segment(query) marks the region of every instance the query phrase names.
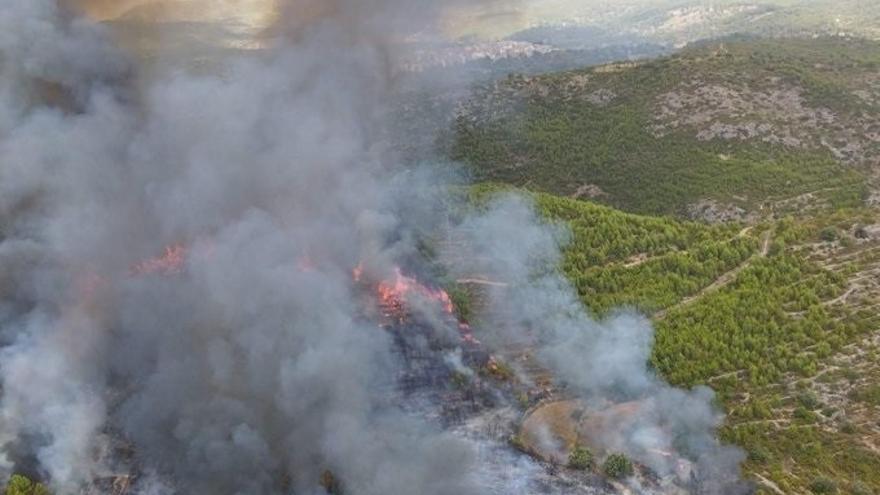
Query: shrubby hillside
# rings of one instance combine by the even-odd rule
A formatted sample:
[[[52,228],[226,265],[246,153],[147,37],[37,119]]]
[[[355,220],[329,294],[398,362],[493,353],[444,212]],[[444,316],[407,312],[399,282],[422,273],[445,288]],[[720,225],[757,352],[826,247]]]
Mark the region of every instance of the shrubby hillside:
[[[730,223],[716,225],[625,213],[595,203],[537,193],[535,203],[547,218],[567,224],[573,233],[565,254],[563,268],[585,304],[600,317],[620,307],[633,307],[651,316],[656,329],[653,365],[662,376],[679,386],[710,385],[728,415],[723,432],[724,438],[747,449],[746,474],[765,493],[804,493],[827,484],[844,493],[876,493],[880,488],[880,416],[877,381],[880,376],[880,319],[875,311],[880,298],[877,274],[880,269],[880,213],[869,208],[844,209],[815,215],[764,219],[753,225]]]
[[[573,233],[561,266],[587,307],[600,317],[625,306],[650,315],[656,330],[652,363],[656,371],[677,386],[709,385],[728,414],[722,437],[747,449],[745,472],[762,493],[880,493],[880,322],[876,309],[880,300],[880,215],[876,183],[880,143],[880,43],[837,37],[765,41],[740,38],[688,47],[677,55],[649,62],[617,64],[540,76],[514,76],[487,86],[461,110],[447,145],[452,156],[466,162],[475,176],[493,184],[476,187],[478,195],[515,185],[528,191],[545,217],[566,224]]]
[[[484,88],[460,111],[449,147],[452,156],[469,164],[476,177],[563,195],[593,199],[628,211],[689,216],[693,218],[744,220],[770,211],[792,211],[805,206],[859,206],[871,197],[870,185],[880,145],[878,66],[880,50],[875,42],[835,38],[815,40],[761,41],[737,39],[691,47],[673,56],[651,61],[612,64],[583,70],[539,76],[513,76]]]

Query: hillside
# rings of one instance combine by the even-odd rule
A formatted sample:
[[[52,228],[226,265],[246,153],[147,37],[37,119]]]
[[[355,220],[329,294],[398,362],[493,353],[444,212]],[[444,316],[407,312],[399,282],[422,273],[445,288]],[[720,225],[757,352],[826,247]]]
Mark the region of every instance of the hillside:
[[[748,454],[744,472],[761,493],[880,493],[880,401],[878,393],[880,338],[876,308],[880,298],[880,212],[876,209],[880,142],[880,43],[843,38],[769,40],[735,39],[692,46],[673,56],[645,63],[624,63],[542,76],[515,76],[483,88],[460,112],[449,148],[454,157],[464,160],[477,178],[531,189],[540,210],[549,218],[567,223],[573,234],[562,265],[585,305],[601,316],[628,306],[650,315],[656,329],[652,364],[663,377],[678,386],[710,385],[728,414],[721,437],[742,446]],[[537,409],[532,418],[546,417],[556,425],[570,422],[554,410],[570,411],[570,404],[555,402]]]
[[[831,486],[843,493],[868,494],[880,491],[880,414],[876,381],[880,375],[877,360],[880,344],[875,307],[880,298],[876,275],[880,267],[880,213],[868,209],[844,210],[808,218],[768,220],[752,227],[734,223],[716,225],[625,213],[594,203],[539,193],[532,195],[538,208],[548,219],[565,223],[573,233],[564,256],[563,271],[574,284],[584,304],[601,317],[621,307],[633,307],[651,316],[656,329],[653,363],[657,371],[674,384],[686,387],[705,384],[714,389],[728,414],[722,437],[743,447],[749,453],[744,472],[761,493],[822,493],[822,486]],[[526,422],[549,421],[557,426],[573,420],[555,410],[569,411],[568,402],[548,402],[538,407]],[[484,185],[474,189],[477,197],[492,193],[499,187]]]
[[[709,3],[692,0],[622,0],[614,2],[587,2],[576,0],[549,0],[532,4],[521,20],[531,26],[515,36],[554,38],[560,34],[552,31],[569,31],[565,36],[570,39],[570,28],[589,28],[594,31],[589,37],[577,36],[583,42],[602,42],[611,37],[625,35],[678,46],[704,39],[741,33],[773,37],[847,34],[874,39],[878,38],[877,22],[880,17],[880,7],[876,3],[859,0],[717,0]],[[605,31],[604,35],[596,37],[596,31]]]
[[[809,206],[857,206],[869,198],[874,166],[880,157],[880,89],[877,65],[880,60],[880,44],[858,40],[830,38],[813,40],[766,41],[738,39],[693,46],[673,56],[642,63],[623,63],[541,76],[513,76],[484,88],[460,110],[450,148],[453,157],[469,163],[476,177],[574,197],[586,197],[633,212],[689,215],[696,218],[746,219],[770,210],[788,211]]]
[[[696,2],[674,0],[665,4],[652,2],[648,5],[658,5],[623,20],[634,24],[634,31],[680,44],[705,38],[722,36],[737,33],[746,33],[764,36],[790,36],[824,34],[829,35],[848,34],[877,39],[880,34],[877,30],[877,21],[880,16],[880,9],[875,3],[858,0],[760,0],[754,1],[728,0],[707,5]]]
[[[210,0],[11,0],[0,13],[0,374],[0,493],[7,495],[291,495],[823,495],[880,495],[880,30],[878,0],[498,0],[483,2],[317,0],[214,2]],[[79,6],[99,22],[77,16]],[[497,37],[480,38],[486,24]]]

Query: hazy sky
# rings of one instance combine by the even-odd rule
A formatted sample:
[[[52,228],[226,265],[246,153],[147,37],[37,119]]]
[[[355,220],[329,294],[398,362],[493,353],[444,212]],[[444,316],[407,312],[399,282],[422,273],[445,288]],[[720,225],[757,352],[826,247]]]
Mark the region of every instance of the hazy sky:
[[[173,20],[232,23],[240,27],[259,28],[271,24],[277,0],[65,0],[84,10],[92,17],[99,20],[109,20],[124,17],[142,20]],[[460,8],[447,14],[446,30],[453,36],[475,34],[489,37],[506,35],[535,23],[576,17],[591,16],[601,12],[620,8],[621,4],[632,4],[633,0],[498,0],[494,2],[475,2],[478,6]],[[639,3],[663,3],[669,0],[638,0]]]
[[[667,13],[674,8],[698,6],[717,9],[742,4],[740,0],[488,0],[447,12],[443,25],[447,34],[454,38],[469,35],[492,38],[505,36],[537,24],[550,22],[571,21],[608,27],[613,30],[633,21],[640,14],[653,13]],[[240,29],[259,30],[271,23],[277,2],[299,2],[304,0],[65,0],[85,9],[93,18],[104,20],[125,17],[133,17],[143,20],[175,20],[230,23]],[[829,14],[828,10],[851,10],[859,1],[841,0],[759,0],[757,4],[789,7],[799,5],[816,9],[818,14]]]
[[[121,17],[134,17],[144,19],[197,21],[212,22],[220,21],[237,22],[249,25],[264,25],[270,22],[274,11],[275,0],[67,0],[85,10],[91,17],[100,20],[109,20]]]

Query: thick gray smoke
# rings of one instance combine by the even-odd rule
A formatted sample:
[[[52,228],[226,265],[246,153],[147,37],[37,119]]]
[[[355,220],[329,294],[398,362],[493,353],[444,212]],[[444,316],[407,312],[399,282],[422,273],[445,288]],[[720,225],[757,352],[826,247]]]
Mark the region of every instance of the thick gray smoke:
[[[0,478],[22,468],[51,481],[53,488],[68,493],[130,461],[157,480],[141,489],[199,494],[313,492],[328,470],[354,494],[474,494],[469,445],[400,412],[395,405],[381,402],[395,366],[388,335],[360,318],[350,272],[363,259],[371,270],[387,276],[393,261],[413,249],[401,231],[399,188],[408,185],[383,164],[379,130],[388,84],[389,54],[383,44],[379,20],[405,3],[392,1],[292,2],[285,18],[296,33],[279,37],[273,50],[247,60],[231,61],[221,75],[195,77],[181,72],[134,92],[136,73],[100,26],[60,9],[54,0],[6,0],[0,12],[0,288],[0,387]],[[320,10],[314,17],[298,17],[306,3]],[[134,446],[131,460],[119,439]]]
[[[738,448],[722,445],[716,440],[715,433],[723,418],[713,405],[713,392],[706,387],[688,391],[677,389],[663,382],[648,366],[653,340],[653,330],[648,320],[642,316],[624,312],[598,322],[588,314],[571,286],[558,271],[561,250],[566,240],[566,231],[540,220],[530,203],[521,197],[506,195],[494,200],[485,212],[462,223],[453,235],[468,242],[475,252],[460,259],[472,261],[457,266],[462,275],[481,273],[507,286],[489,286],[492,300],[485,316],[487,329],[497,329],[496,334],[483,336],[497,345],[520,342],[536,346],[538,359],[590,406],[604,423],[595,439],[608,451],[625,453],[662,474],[676,473],[678,459],[672,453],[676,452],[695,461],[699,493],[739,493],[744,489],[739,483],[739,465],[745,457]],[[601,410],[613,404],[625,404],[617,409]]]
[[[430,27],[446,2],[395,0],[291,0],[283,4],[271,48],[258,55],[227,62],[218,76],[176,72],[146,83],[102,27],[61,8],[55,0],[5,0],[0,13],[0,479],[22,469],[47,480],[59,491],[72,492],[95,479],[137,466],[141,493],[233,494],[322,493],[333,478],[358,495],[463,495],[482,492],[472,444],[402,410],[387,397],[399,365],[390,336],[364,317],[352,271],[360,262],[370,278],[391,277],[394,265],[416,255],[419,230],[431,231],[441,221],[435,200],[424,200],[437,174],[389,168],[383,126],[395,56],[386,41]],[[514,288],[491,311],[499,325],[495,343],[525,338],[520,330],[539,329],[543,360],[589,398],[640,398],[648,401],[631,429],[611,432],[606,442],[661,470],[669,467],[650,453],[678,441],[726,475],[734,473],[739,454],[716,444],[711,435],[720,420],[706,391],[682,392],[666,386],[644,367],[652,336],[646,321],[626,314],[604,323],[591,322],[563,280],[548,270],[558,261],[557,237],[521,203],[509,202],[465,223],[472,247],[493,255],[471,269],[505,278]]]

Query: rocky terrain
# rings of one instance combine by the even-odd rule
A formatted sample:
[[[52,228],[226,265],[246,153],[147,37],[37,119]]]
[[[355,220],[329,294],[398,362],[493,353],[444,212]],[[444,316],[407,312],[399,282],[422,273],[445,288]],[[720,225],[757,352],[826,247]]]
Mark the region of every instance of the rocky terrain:
[[[616,63],[590,69],[543,76],[515,76],[488,86],[460,109],[454,156],[473,163],[478,176],[575,196],[580,187],[597,187],[605,194],[598,200],[635,211],[686,214],[705,210],[717,218],[743,219],[768,207],[767,200],[783,203],[810,193],[818,203],[827,200],[864,202],[872,190],[880,152],[880,109],[870,102],[877,91],[877,47],[872,42],[834,38],[772,42],[737,39],[691,47],[676,55],[649,62]]]
[[[524,33],[538,34],[545,39],[580,39],[584,42],[600,43],[606,40],[628,36],[681,47],[692,42],[740,33],[774,37],[829,35],[851,35],[875,39],[880,35],[877,26],[879,12],[876,5],[858,0],[721,0],[709,4],[693,0],[622,0],[613,4],[567,0],[552,0],[543,2],[535,2],[523,17],[523,22],[532,24]]]

